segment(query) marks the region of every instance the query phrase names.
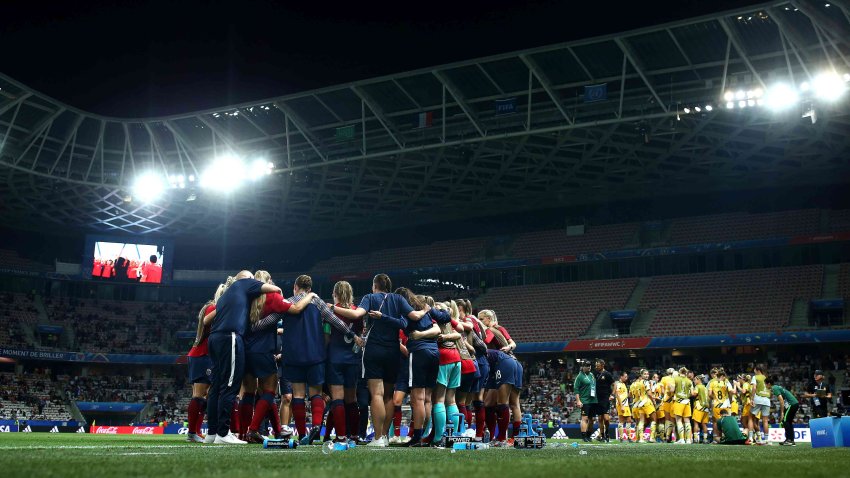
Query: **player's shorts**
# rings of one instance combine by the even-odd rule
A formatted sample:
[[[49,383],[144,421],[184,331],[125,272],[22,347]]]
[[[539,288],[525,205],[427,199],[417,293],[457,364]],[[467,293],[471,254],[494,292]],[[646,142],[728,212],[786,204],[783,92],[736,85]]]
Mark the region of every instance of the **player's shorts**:
[[[743,409],[741,415],[741,417],[747,417],[751,415],[752,413],[752,407],[748,404],[744,405],[743,404]]]
[[[731,414],[731,407],[722,408],[716,407],[712,409],[712,415],[715,421],[719,420],[721,417],[721,411],[724,410]]]
[[[658,408],[655,408],[655,404],[653,404],[653,408],[655,409],[656,413],[656,419],[660,421],[665,418],[665,414],[663,409],[662,404],[658,404]]]
[[[411,352],[407,361],[407,385],[411,388],[433,388],[436,386],[439,369],[439,353],[433,350],[424,349]]]
[[[461,374],[461,380],[460,385],[457,391],[464,393],[468,393],[472,391],[473,385],[478,383],[478,378],[475,373],[470,373],[466,374]]]
[[[709,422],[709,416],[707,410],[694,409],[692,415],[692,419],[698,423],[705,424]]]
[[[189,377],[190,383],[197,383],[210,384],[213,371],[213,365],[212,361],[208,355],[203,356],[193,357],[188,357]]]
[[[522,364],[518,360],[514,360],[516,364],[516,376],[514,384],[517,389],[522,389],[523,383],[523,378],[524,370]]]
[[[486,389],[499,389],[504,384],[509,384],[516,387],[516,369],[517,361],[510,359],[506,359],[504,360],[499,360],[495,368],[490,368],[489,373],[489,378],[487,384]]]
[[[617,406],[616,409],[618,417],[631,417],[631,408],[627,406],[623,407]]]
[[[489,378],[489,373],[490,367],[486,355],[476,359],[477,364],[479,372],[479,378],[470,391],[473,393],[477,393],[482,390],[486,389],[487,382]]]
[[[597,403],[596,402],[594,410],[596,416],[599,416],[609,414],[610,408],[610,401],[606,400],[602,401]]]
[[[642,415],[648,417],[654,413],[656,413],[656,409],[654,405],[651,400],[645,400],[642,406],[632,406],[631,411],[632,416],[636,418]]]
[[[444,386],[449,389],[455,389],[460,386],[461,370],[461,362],[455,362],[450,364],[443,364],[439,365],[439,370],[437,376],[437,383]]]
[[[293,383],[305,383],[311,386],[320,386],[324,384],[325,378],[325,362],[311,365],[290,365],[284,364],[283,369],[283,376],[289,381]]]
[[[673,414],[674,416],[690,418],[692,415],[691,406],[688,400],[688,403],[673,403]]]
[[[333,363],[327,362],[325,368],[325,383],[329,385],[341,385],[347,389],[351,389],[356,388],[358,379],[361,373],[361,363]]]
[[[387,383],[395,384],[398,377],[401,353],[398,347],[388,348],[376,345],[371,346],[367,345],[362,356],[362,362],[363,368],[360,377],[369,380],[381,380]]]
[[[406,359],[402,354],[399,359],[398,375],[394,386],[395,392],[401,392],[408,394],[410,391],[409,379],[410,375],[409,365],[410,353]]]
[[[246,353],[246,360],[245,373],[251,375],[256,378],[264,378],[276,374],[278,368],[273,355],[269,353]]]
[[[598,416],[597,411],[597,403],[592,403],[590,404],[583,404],[581,410],[581,416],[586,416],[592,418]]]
[[[738,415],[739,409],[739,405],[737,401],[732,401],[730,408],[730,415]]]
[[[759,419],[770,414],[770,405],[764,405],[754,404],[751,408],[750,414],[758,419]]]
[[[663,401],[660,408],[664,415],[664,416],[668,417],[672,417],[674,415],[673,410],[673,402],[671,401]]]
[[[282,396],[287,395],[291,395],[293,394],[291,382],[285,379],[279,378],[279,394]]]

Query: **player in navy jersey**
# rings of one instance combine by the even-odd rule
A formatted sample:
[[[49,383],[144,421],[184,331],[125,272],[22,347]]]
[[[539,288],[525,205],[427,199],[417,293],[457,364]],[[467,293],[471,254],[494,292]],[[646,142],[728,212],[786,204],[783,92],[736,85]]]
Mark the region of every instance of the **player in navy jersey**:
[[[406,442],[400,435],[402,416],[402,406],[410,391],[409,380],[409,371],[408,367],[409,351],[406,346],[408,338],[404,330],[400,330],[399,335],[400,361],[398,370],[399,371],[394,388],[393,397],[393,415],[392,422],[394,435],[390,437],[388,444],[403,444]],[[395,293],[400,293],[398,288]]]
[[[431,415],[431,395],[436,384],[436,380],[439,367],[439,353],[437,343],[437,337],[441,331],[437,322],[445,322],[451,319],[446,312],[431,308],[428,314],[417,321],[409,320],[405,332],[408,337],[407,346],[409,354],[408,359],[408,385],[410,389],[410,403],[413,414],[411,425],[413,432],[412,438],[404,446],[419,447],[424,446],[422,438],[425,426]],[[420,299],[417,295],[416,303],[423,302],[429,306],[435,305],[432,297],[424,297]]]
[[[236,280],[219,299],[216,304],[216,310],[211,314],[212,318],[211,332],[208,341],[209,353],[215,371],[209,393],[207,410],[209,429],[208,435],[215,431],[214,444],[246,444],[230,432],[230,425],[232,405],[237,395],[243,378],[245,361],[243,337],[248,327],[248,312],[251,300],[265,293],[281,292],[278,287],[255,280],[250,272],[242,270],[235,276]]]
[[[322,386],[325,382],[325,363],[327,358],[323,322],[327,322],[349,340],[362,346],[362,340],[341,320],[332,311],[327,304],[316,297],[299,315],[283,315],[283,355],[282,360],[284,377],[292,383],[293,392],[292,409],[297,430],[303,444],[310,444],[319,437],[324,416],[325,402],[321,395]],[[294,297],[287,299],[291,302],[297,302],[313,288],[311,276],[301,275],[295,281],[293,288]],[[306,428],[306,399],[308,390],[310,394],[312,427],[308,436]]]
[[[490,367],[490,373],[488,381],[488,387],[493,393],[488,395],[486,405],[496,407],[496,419],[498,423],[498,433],[495,437],[495,441],[491,442],[491,446],[498,447],[507,447],[506,436],[511,414],[509,403],[511,395],[518,392],[520,386],[517,382],[517,363],[515,359],[506,353],[496,349],[487,349],[487,357]],[[492,430],[495,426],[489,426]]]
[[[491,309],[478,314],[485,327],[485,342],[489,349],[499,350],[511,357],[512,352],[516,347],[507,330],[498,324],[497,316]],[[496,398],[497,393],[493,381],[488,379],[488,389],[485,395],[486,422],[492,436],[495,436],[494,425],[501,417]],[[517,429],[521,420],[521,409],[519,405],[519,395],[518,391],[522,386],[522,366],[517,361],[514,370],[517,376],[514,380],[517,391],[509,397],[510,408],[514,415],[514,424]],[[491,377],[493,371],[491,368]]]
[[[359,410],[357,406],[357,382],[361,374],[361,350],[355,341],[336,329],[326,326],[326,332],[329,336],[325,381],[328,386],[331,398],[328,424],[327,429],[334,428],[336,432],[336,441],[343,441],[349,436],[354,437],[359,423]],[[354,310],[353,297],[353,290],[349,282],[339,281],[334,285],[333,296],[335,306]],[[358,336],[362,329],[362,319],[346,319],[342,319]]]
[[[370,317],[366,326],[366,344],[362,355],[363,367],[361,378],[368,380],[368,387],[371,397],[371,409],[373,425],[376,431],[375,439],[368,445],[382,447],[388,446],[387,432],[393,416],[386,411],[392,406],[392,391],[397,378],[400,353],[398,341],[398,331],[406,327],[407,323],[403,319],[420,320],[428,310],[415,311],[403,297],[389,292],[393,286],[387,274],[377,274],[373,280],[372,293],[364,296],[356,310],[334,307],[334,312],[340,316],[351,319],[364,318],[368,313]],[[387,317],[376,314],[373,312],[379,312]]]
[[[276,343],[278,317],[271,315],[287,313],[294,315],[300,314],[316,296],[312,293],[304,295],[295,305],[284,299],[279,292],[260,296],[253,301],[249,315],[251,330],[245,339],[246,357],[246,370],[243,382],[243,397],[239,406],[241,427],[248,443],[262,443],[263,439],[259,432],[259,427],[268,414],[275,434],[280,437],[281,429],[275,399],[277,388],[277,365],[274,358]],[[254,273],[254,278],[264,283],[273,284],[270,274],[262,269]],[[258,380],[260,393],[259,400],[255,401],[255,395],[258,389]]]

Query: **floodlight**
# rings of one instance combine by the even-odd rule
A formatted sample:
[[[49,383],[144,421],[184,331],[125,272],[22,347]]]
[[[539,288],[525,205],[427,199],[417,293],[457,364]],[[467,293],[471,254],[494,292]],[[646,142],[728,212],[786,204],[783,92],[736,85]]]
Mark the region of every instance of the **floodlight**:
[[[734,107],[734,102],[730,101],[726,103],[726,108],[729,109],[733,109]]]
[[[746,98],[746,93],[742,90],[738,90],[735,94],[736,99],[741,100]]]
[[[233,191],[244,181],[246,172],[244,165],[238,157],[231,155],[218,157],[203,174],[201,179],[203,187],[228,193]]]
[[[799,100],[799,95],[789,84],[779,83],[769,87],[765,99],[766,105],[776,111],[784,110],[796,104]]]
[[[698,106],[697,105],[694,109],[694,111],[698,113],[701,112],[701,108]]]
[[[135,179],[133,190],[133,196],[144,203],[149,203],[154,201],[161,196],[165,188],[164,180],[162,176],[153,171],[149,171],[143,173]]]
[[[741,108],[745,108],[747,105],[747,101],[743,100],[742,100],[738,102],[738,107]]]
[[[682,109],[685,114],[689,114],[691,112],[690,108],[686,107]]]
[[[843,95],[847,88],[842,79],[839,75],[833,72],[827,72],[819,75],[814,79],[812,85],[815,96],[821,99],[829,101],[834,101],[838,99]]]
[[[735,94],[731,91],[727,91],[724,95],[724,100],[728,102],[733,100],[735,96]]]
[[[250,169],[248,173],[248,177],[252,180],[257,180],[264,176],[271,174],[273,164],[263,159],[255,159],[251,164]]]
[[[711,112],[713,109],[712,105],[707,105],[706,104],[705,109],[707,112]]]

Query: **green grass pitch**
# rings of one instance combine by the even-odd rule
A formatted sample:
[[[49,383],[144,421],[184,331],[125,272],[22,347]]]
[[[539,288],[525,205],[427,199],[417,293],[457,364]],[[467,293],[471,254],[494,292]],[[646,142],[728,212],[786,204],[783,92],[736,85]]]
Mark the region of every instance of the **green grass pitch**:
[[[847,476],[850,459],[850,448],[811,449],[810,444],[800,444],[796,447],[760,446],[598,444],[538,450],[493,449],[452,453],[448,450],[391,448],[385,449],[368,449],[364,447],[323,456],[320,446],[300,447],[296,450],[264,450],[258,445],[226,446],[209,446],[186,443],[181,436],[115,436],[37,433],[0,434],[0,471],[3,477],[126,477],[137,476],[161,478],[183,476],[197,478],[220,477],[326,477],[359,476],[367,477],[464,476],[472,478],[492,475],[498,477],[609,477],[626,478],[679,476],[685,478],[716,477],[826,477]]]

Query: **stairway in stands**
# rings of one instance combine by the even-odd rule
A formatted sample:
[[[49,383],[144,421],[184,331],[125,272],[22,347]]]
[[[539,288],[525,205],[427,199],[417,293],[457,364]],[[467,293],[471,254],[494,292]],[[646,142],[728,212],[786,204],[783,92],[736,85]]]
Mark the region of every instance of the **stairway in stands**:
[[[644,334],[648,328],[652,317],[651,311],[644,311],[638,310],[638,306],[652,278],[646,277],[644,278],[639,278],[624,307],[625,310],[637,310],[637,314],[631,325],[630,336],[639,336]],[[609,315],[610,309],[601,310],[581,338],[598,338],[614,335],[614,327]]]

